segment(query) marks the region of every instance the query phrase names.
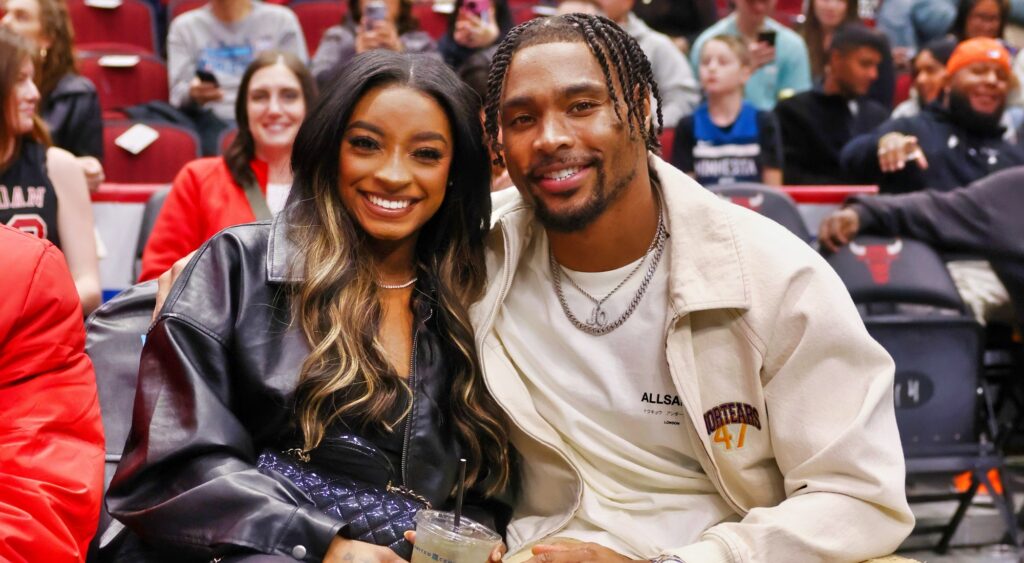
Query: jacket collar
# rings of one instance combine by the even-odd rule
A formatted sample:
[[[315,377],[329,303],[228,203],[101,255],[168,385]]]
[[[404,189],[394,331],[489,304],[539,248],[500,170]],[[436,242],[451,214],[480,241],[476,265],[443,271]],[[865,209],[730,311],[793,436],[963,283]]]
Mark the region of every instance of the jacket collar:
[[[745,265],[728,204],[679,170],[652,154],[650,161],[661,183],[664,206],[670,238],[670,300],[675,311],[681,315],[700,310],[728,308],[749,309],[750,303],[749,274]]]
[[[295,283],[303,281],[303,260],[294,249],[294,245],[289,236],[290,225],[289,220],[290,213],[288,207],[277,214],[271,222],[271,226],[268,244],[267,259],[267,281],[273,283]]]

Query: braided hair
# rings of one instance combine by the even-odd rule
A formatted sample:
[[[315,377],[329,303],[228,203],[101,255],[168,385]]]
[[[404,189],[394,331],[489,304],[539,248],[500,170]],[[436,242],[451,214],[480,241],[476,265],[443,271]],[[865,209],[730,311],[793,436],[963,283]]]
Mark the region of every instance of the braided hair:
[[[496,49],[489,72],[485,105],[485,135],[495,157],[495,164],[504,165],[498,134],[499,127],[497,117],[501,94],[512,58],[520,49],[535,45],[559,42],[580,42],[585,43],[601,67],[617,119],[623,120],[618,92],[622,94],[631,139],[642,133],[646,148],[655,152],[661,147],[658,138],[663,126],[660,94],[648,59],[635,40],[614,22],[602,16],[575,13],[546,18],[536,18],[514,27]],[[655,98],[656,121],[647,126],[644,106],[651,95]],[[615,88],[616,78],[621,88]]]

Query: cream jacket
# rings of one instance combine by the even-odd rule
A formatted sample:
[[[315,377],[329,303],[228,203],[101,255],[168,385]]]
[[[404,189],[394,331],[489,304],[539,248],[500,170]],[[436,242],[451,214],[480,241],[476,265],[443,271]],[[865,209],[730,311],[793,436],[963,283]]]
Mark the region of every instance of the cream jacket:
[[[841,281],[813,249],[770,220],[720,199],[668,164],[651,157],[661,181],[670,237],[670,302],[674,318],[666,335],[666,355],[677,392],[690,418],[678,431],[686,432],[705,472],[742,521],[719,524],[705,531],[698,542],[670,550],[688,563],[723,562],[856,562],[894,552],[915,523],[904,494],[905,467],[894,415],[892,359],[868,334]],[[493,326],[524,249],[537,228],[531,207],[513,190],[497,195],[488,253],[490,280],[483,299],[471,310],[487,386],[513,421],[513,441],[522,456],[523,491],[507,534],[510,553],[538,540],[556,535],[579,507],[583,484],[556,431],[538,413],[523,382]]]

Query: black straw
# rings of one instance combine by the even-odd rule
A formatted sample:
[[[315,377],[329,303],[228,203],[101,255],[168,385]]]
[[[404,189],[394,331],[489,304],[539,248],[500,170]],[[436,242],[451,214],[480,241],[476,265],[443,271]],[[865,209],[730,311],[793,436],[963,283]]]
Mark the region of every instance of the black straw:
[[[455,531],[459,529],[461,521],[465,484],[466,467],[467,463],[465,458],[461,458],[459,461],[459,474],[457,483],[456,498],[456,502],[454,514],[454,525]]]

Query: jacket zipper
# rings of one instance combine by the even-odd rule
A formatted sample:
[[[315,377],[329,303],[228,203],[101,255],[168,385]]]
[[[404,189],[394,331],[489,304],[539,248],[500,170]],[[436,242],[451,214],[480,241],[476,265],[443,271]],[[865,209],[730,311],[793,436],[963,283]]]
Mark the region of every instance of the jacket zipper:
[[[426,318],[422,321],[417,323],[414,334],[412,349],[410,356],[410,364],[408,384],[410,389],[410,405],[406,420],[401,459],[401,476],[403,486],[408,488],[407,475],[407,460],[410,444],[412,420],[414,413],[416,392],[415,389],[415,379],[416,357],[420,327],[425,322],[429,321],[433,314],[432,308]]]
[[[504,277],[501,290],[485,325],[487,330],[481,332],[482,338],[478,339],[477,345],[478,351],[482,351],[484,340],[493,327],[494,321],[501,304],[510,288],[513,276],[508,242],[509,238],[507,228],[504,220],[499,220],[504,242]],[[566,454],[553,444],[520,427],[521,431],[539,443],[554,451],[571,469],[576,477],[578,489],[575,505],[568,515],[551,530],[539,536],[545,537],[561,529],[570,522],[578,510],[581,503],[583,491],[583,479],[578,469],[571,461]],[[500,401],[496,401],[500,408],[504,411],[511,421],[513,417],[506,407]],[[483,377],[485,386],[492,395],[496,397],[488,382],[487,378]],[[481,362],[480,368],[482,376],[485,370],[484,362]],[[529,538],[530,542],[536,538]]]

